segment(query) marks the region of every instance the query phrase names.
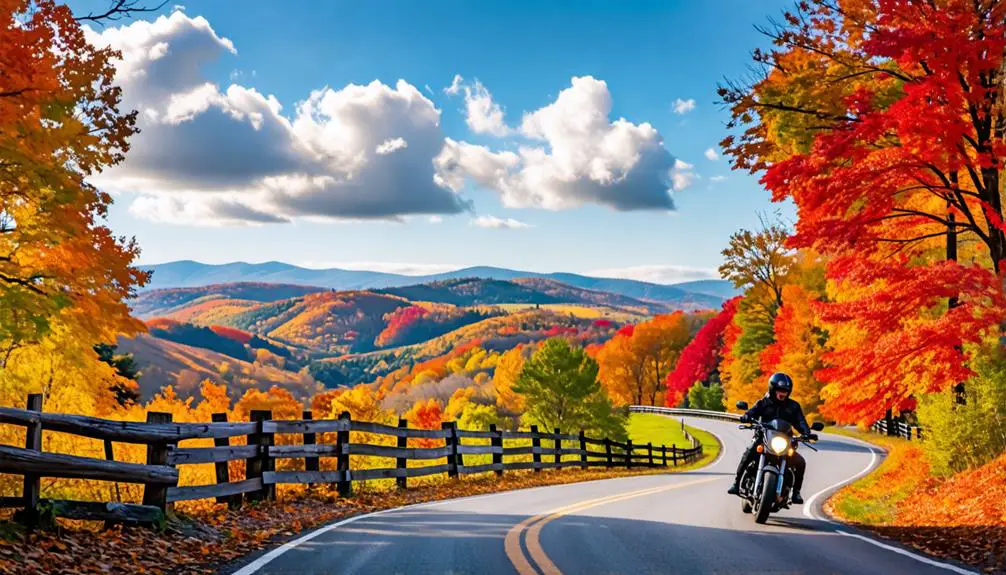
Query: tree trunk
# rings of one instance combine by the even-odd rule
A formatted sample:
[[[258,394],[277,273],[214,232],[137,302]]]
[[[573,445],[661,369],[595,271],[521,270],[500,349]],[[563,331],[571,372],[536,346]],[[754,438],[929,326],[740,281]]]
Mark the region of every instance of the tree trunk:
[[[956,218],[954,213],[948,209],[947,219],[946,252],[946,260],[956,262],[958,261],[957,238],[955,223]],[[956,402],[962,405],[966,403],[965,388],[964,382],[958,382],[953,388]],[[957,295],[949,297],[948,304],[948,311],[953,309],[958,306],[959,302]],[[958,187],[958,180],[957,171],[950,173],[950,178],[954,187]],[[959,344],[956,348],[959,353],[962,350]]]

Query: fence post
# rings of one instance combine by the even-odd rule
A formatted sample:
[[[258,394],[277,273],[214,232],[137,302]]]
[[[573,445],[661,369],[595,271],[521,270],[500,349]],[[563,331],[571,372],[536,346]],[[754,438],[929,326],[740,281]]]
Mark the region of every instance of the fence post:
[[[457,422],[455,421],[451,422],[451,432],[455,464],[455,475],[459,475],[459,470],[464,467],[464,460],[463,455],[460,451],[461,441],[458,431]]]
[[[216,484],[224,484],[230,482],[229,463],[226,461],[215,463]],[[219,503],[227,503],[229,508],[235,508],[239,506],[241,502],[241,495],[220,496],[215,499]],[[211,421],[215,423],[222,423],[227,422],[227,413],[215,413],[211,415]],[[214,438],[214,447],[228,447],[230,444],[230,438]]]
[[[317,457],[307,457],[305,460],[305,471],[311,472],[312,471],[320,471],[320,459]],[[315,445],[317,442],[317,433],[303,433],[303,445]],[[302,419],[306,421],[313,420],[313,412],[309,410],[304,410],[302,413]],[[309,484],[309,489],[314,487],[314,484]]]
[[[492,463],[499,466],[499,468],[494,470],[496,475],[500,478],[503,474],[503,456],[502,452],[503,444],[502,430],[497,430],[497,424],[490,424],[489,430],[492,435],[490,441],[492,448],[499,448],[499,453],[492,453]]]
[[[627,439],[626,443],[625,456],[625,463],[626,469],[630,469],[632,466],[632,457],[633,445],[631,439]]]
[[[396,468],[402,470],[407,470],[407,457],[398,457],[396,460]],[[403,449],[407,448],[407,435],[398,435],[396,445],[397,447]],[[396,478],[396,484],[399,489],[407,489],[407,477],[404,475]],[[408,421],[404,418],[399,418],[398,423],[398,428],[404,430],[408,428]]]
[[[672,455],[672,459],[673,465],[674,467],[678,466],[678,449],[675,444],[671,446]]]
[[[351,495],[352,491],[349,448],[350,446],[350,433],[349,428],[351,424],[351,414],[347,411],[343,411],[339,416],[339,420],[345,421],[346,429],[337,432],[337,470],[342,472],[343,476],[342,480],[338,482],[338,491],[340,496],[347,497]]]
[[[533,469],[534,473],[539,473],[541,470],[540,436],[537,425],[531,425],[530,428],[532,435],[532,444],[533,452],[532,450]]]
[[[167,512],[167,486],[146,484],[144,485],[143,504],[148,505],[156,506],[163,512]],[[166,443],[147,444],[147,465],[167,465],[168,446]],[[171,413],[152,412],[148,412],[146,420],[149,423],[170,423],[173,417]]]
[[[667,468],[668,463],[667,456],[667,452],[666,445],[662,443],[661,448],[662,466]]]
[[[581,429],[579,433],[579,441],[580,457],[581,469],[585,470],[588,468],[587,453],[586,454],[587,447],[585,434],[584,430]]]
[[[648,442],[647,447],[648,459],[648,463],[649,467],[654,467],[653,453],[653,449],[652,442]]]
[[[559,437],[560,432],[560,428],[557,427],[553,430],[556,436],[554,441],[554,445],[555,451],[554,458],[555,468],[558,469],[561,467],[561,440]]]
[[[258,454],[248,461],[248,478],[264,477],[264,473],[273,470],[273,461],[269,455],[268,448],[273,443],[273,434],[264,432],[264,422],[272,418],[272,412],[267,410],[251,410],[250,415],[250,421],[257,423],[255,432],[249,436],[249,445],[254,444],[259,446]],[[275,485],[263,483],[263,488],[259,491],[249,493],[249,499],[254,501],[275,499]]]
[[[38,525],[38,507],[40,496],[40,476],[25,474],[23,478],[24,522],[29,528]],[[36,451],[41,451],[42,427],[40,421],[26,427],[25,449]],[[29,394],[26,409],[30,411],[41,412],[43,408],[43,394]]]
[[[608,437],[604,437],[604,442],[606,457],[606,468],[613,468],[613,461],[611,441]]]

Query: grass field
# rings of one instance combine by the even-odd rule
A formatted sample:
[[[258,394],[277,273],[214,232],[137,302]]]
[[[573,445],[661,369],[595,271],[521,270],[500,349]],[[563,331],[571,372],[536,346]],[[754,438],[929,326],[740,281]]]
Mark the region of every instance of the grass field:
[[[676,418],[650,413],[634,413],[630,415],[628,429],[629,435],[634,444],[645,444],[650,441],[655,445],[674,445],[687,448],[690,444],[682,432],[681,421]],[[711,434],[702,430],[686,426],[689,433],[701,442],[703,446],[703,457],[690,467],[701,466],[716,458],[720,450],[720,442]]]
[[[511,304],[500,304],[496,306],[510,313],[539,308],[562,314],[570,314],[576,317],[587,319],[607,319],[620,322],[637,321],[648,316],[644,313],[602,306],[595,306],[571,304],[534,304],[515,303]]]

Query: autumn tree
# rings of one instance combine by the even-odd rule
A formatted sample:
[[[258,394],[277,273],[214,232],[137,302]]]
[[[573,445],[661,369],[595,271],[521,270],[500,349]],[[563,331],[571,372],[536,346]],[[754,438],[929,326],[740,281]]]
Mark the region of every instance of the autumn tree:
[[[774,297],[774,302],[777,307],[783,306],[782,288],[787,276],[795,261],[795,251],[787,246],[788,232],[781,224],[763,222],[762,229],[756,232],[741,230],[731,235],[727,248],[722,251],[724,262],[719,269],[720,275],[733,283],[734,287],[744,289],[760,286],[769,291]]]
[[[650,320],[635,325],[630,329],[621,330],[603,346],[597,354],[601,380],[613,400],[619,405],[636,404],[660,405],[664,400],[664,380],[674,367],[681,352],[691,340],[693,319],[680,312],[671,314],[659,315]],[[678,401],[685,392],[681,391]]]
[[[586,355],[582,348],[574,347],[564,338],[554,338],[546,341],[525,364],[518,380],[513,390],[524,397],[526,408],[524,419],[546,430],[558,428],[570,434],[581,429],[616,437],[625,437],[625,415],[616,411],[597,379],[598,364]]]
[[[113,85],[115,51],[90,45],[69,8],[49,0],[4,0],[0,6],[0,58],[4,72],[0,77],[0,343],[5,351],[0,366],[10,361],[14,349],[40,341],[58,321],[93,343],[113,340],[117,334],[138,332],[143,327],[129,316],[125,301],[148,276],[132,265],[139,252],[134,241],[116,237],[102,222],[112,198],[87,182],[85,178],[121,161],[128,148],[127,139],[135,130],[135,112],[125,113],[119,110],[120,90]]]
[[[723,304],[721,311],[707,321],[682,351],[671,373],[669,373],[665,382],[667,403],[668,407],[676,407],[681,400],[676,400],[682,394],[688,393],[689,403],[693,408],[690,390],[694,385],[707,386],[720,384],[719,372],[724,350],[724,338],[726,330],[732,321],[740,298],[733,298]]]
[[[865,344],[858,347],[839,347],[828,357],[831,367],[823,371],[829,413],[842,420],[871,420],[914,395],[948,389],[972,375],[965,350],[978,344],[985,334],[1001,335],[1003,312],[1002,262],[1006,256],[1002,201],[1003,109],[1003,59],[1006,42],[1006,3],[951,0],[940,2],[839,2],[816,0],[801,3],[781,22],[764,30],[777,47],[754,55],[767,72],[749,85],[731,84],[720,89],[724,99],[732,108],[735,127],[744,131],[722,142],[737,166],[759,174],[776,201],[791,199],[799,212],[792,247],[810,247],[829,258],[828,277],[844,295],[821,307],[821,318],[834,324],[852,324],[846,330]],[[958,254],[957,245],[971,245],[970,254]]]
[[[525,362],[525,346],[518,345],[504,353],[498,361],[492,378],[492,382],[496,395],[496,403],[498,408],[509,415],[516,415],[522,413],[524,409],[523,397],[512,390],[519,377]]]

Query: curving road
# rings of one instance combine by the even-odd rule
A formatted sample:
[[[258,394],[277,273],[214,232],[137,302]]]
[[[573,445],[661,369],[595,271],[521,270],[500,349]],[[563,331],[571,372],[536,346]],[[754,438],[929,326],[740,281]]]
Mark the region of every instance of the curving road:
[[[972,571],[928,559],[822,519],[821,505],[834,486],[863,473],[880,460],[871,448],[857,441],[823,433],[818,453],[803,449],[808,465],[804,494],[809,503],[772,516],[766,525],[755,525],[752,516],[740,513],[740,500],[725,494],[740,455],[750,438],[750,432],[739,431],[734,423],[686,418],[688,424],[711,431],[723,441],[723,455],[711,465],[697,471],[624,478],[530,489],[421,505],[349,519],[314,532],[251,561],[234,574],[394,574],[417,573],[450,574],[707,573],[815,573],[944,575]]]

